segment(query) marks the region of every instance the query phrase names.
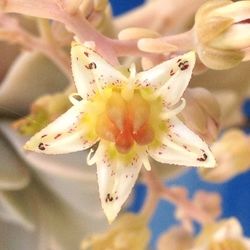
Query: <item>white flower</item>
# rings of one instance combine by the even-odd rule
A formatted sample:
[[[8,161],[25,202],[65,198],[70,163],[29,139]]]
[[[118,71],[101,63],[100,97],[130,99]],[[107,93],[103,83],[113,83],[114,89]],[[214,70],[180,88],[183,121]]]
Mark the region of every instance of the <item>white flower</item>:
[[[65,113],[30,139],[25,145],[25,149],[50,154],[68,153],[86,149],[100,142],[92,158],[92,149],[87,160],[89,165],[96,163],[101,203],[105,213],[110,222],[114,220],[134,185],[142,166],[150,170],[149,156],[158,161],[164,163],[192,166],[214,167],[215,161],[206,143],[190,130],[177,118],[177,114],[184,108],[185,102],[181,97],[189,82],[195,62],[195,53],[191,52],[162,63],[149,70],[136,74],[134,66],[129,69],[130,75],[127,77],[108,63],[87,44],[74,43],[71,50],[73,75],[78,93],[69,97],[74,105]]]

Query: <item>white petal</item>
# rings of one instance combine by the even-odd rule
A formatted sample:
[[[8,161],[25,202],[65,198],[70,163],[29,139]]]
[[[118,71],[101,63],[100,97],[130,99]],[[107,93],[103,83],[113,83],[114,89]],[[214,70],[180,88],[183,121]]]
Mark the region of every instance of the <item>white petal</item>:
[[[102,205],[104,212],[108,219],[110,223],[114,220],[121,208],[124,203],[127,199],[136,181],[141,168],[142,164],[138,156],[135,156],[132,161],[128,164],[124,163],[119,160],[113,160],[109,159],[105,149],[105,145],[102,143],[100,143],[97,154],[98,154],[97,166],[97,170],[99,189],[100,197]]]
[[[120,72],[102,58],[97,52],[90,48],[84,45],[85,44],[73,43],[71,51],[72,69],[76,87],[80,95],[84,98],[88,98],[96,92],[98,88],[101,89],[107,85],[115,84],[116,85],[123,84],[127,82],[127,78]]]
[[[168,121],[168,129],[166,133],[162,138],[162,144],[157,148],[150,148],[149,151],[150,156],[156,160],[162,163],[174,164],[181,165],[190,166],[215,167],[215,160],[212,154],[207,145],[199,136],[195,134],[188,128],[177,118],[173,118]]]
[[[86,129],[80,125],[79,121],[80,121],[85,112],[85,107],[84,102],[79,102],[79,105],[74,106],[70,108],[67,112],[62,115],[53,122],[32,137],[25,145],[25,149],[37,152],[49,154],[61,154],[79,151],[91,147],[97,140],[89,141],[85,139]]]
[[[148,87],[152,87],[157,90],[158,94],[163,96],[164,100],[165,100],[171,105],[176,104],[179,100],[187,86],[191,77],[193,68],[195,64],[195,52],[190,52],[180,56],[176,57],[172,59],[162,63],[149,70],[139,73],[136,78],[135,83],[137,86]]]

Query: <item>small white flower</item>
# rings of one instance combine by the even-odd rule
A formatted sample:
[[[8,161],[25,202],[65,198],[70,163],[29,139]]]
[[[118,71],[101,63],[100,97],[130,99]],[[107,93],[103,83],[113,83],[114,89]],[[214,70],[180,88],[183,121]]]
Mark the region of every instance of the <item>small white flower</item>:
[[[129,69],[130,75],[127,77],[108,63],[89,46],[74,43],[71,50],[73,75],[78,93],[69,97],[74,105],[68,111],[29,140],[25,145],[25,149],[49,154],[56,154],[67,153],[86,149],[99,142],[98,147],[92,157],[93,150],[91,150],[88,159],[88,164],[96,164],[101,202],[105,213],[110,222],[114,220],[134,185],[143,164],[146,169],[150,170],[149,156],[162,163],[195,166],[214,167],[215,161],[206,143],[190,130],[177,118],[177,114],[184,108],[185,103],[182,95],[189,82],[195,62],[195,53],[191,52],[162,63],[149,70],[136,74],[134,65]]]

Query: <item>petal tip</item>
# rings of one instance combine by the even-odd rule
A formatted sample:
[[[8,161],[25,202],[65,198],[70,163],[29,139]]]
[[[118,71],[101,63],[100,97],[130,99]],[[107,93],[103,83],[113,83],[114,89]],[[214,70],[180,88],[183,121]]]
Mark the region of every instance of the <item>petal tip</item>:
[[[208,153],[207,151],[208,159],[207,157],[207,162],[204,164],[200,165],[201,167],[208,168],[212,168],[216,167],[217,163],[211,151],[209,151]]]
[[[115,211],[115,209],[110,207],[111,208],[105,209],[104,207],[104,212],[108,221],[109,225],[110,224],[115,220],[117,216],[119,211]]]
[[[217,163],[213,155],[211,155],[211,159],[207,166],[205,167],[210,168],[215,168],[217,164]]]
[[[185,58],[191,60],[191,61],[195,61],[196,59],[196,55],[194,50],[193,50],[189,52],[188,52],[185,54],[184,55]]]
[[[28,141],[24,144],[23,149],[27,151],[32,151],[33,149],[32,145],[31,145],[30,141]]]

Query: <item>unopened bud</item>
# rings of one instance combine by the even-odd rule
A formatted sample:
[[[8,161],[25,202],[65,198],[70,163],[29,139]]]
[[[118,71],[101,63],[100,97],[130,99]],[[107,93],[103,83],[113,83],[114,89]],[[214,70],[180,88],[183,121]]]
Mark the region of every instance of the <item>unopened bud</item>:
[[[250,46],[250,35],[249,31],[250,25],[249,20],[250,16],[249,12],[250,8],[250,1],[244,1],[234,2],[227,0],[211,0],[202,5],[198,11],[195,18],[195,28],[196,38],[198,42],[197,48],[197,52],[201,60],[207,67],[218,70],[224,70],[235,66],[243,60],[245,55],[244,50]]]
[[[224,134],[218,142],[214,143],[211,148],[212,152],[216,159],[217,163],[217,167],[208,170],[204,169],[199,170],[201,177],[207,181],[212,182],[223,182],[228,180],[239,174],[248,170],[250,166],[250,138],[245,133],[240,130],[236,129],[231,129]]]
[[[6,0],[0,0],[0,10],[3,10],[6,4]]]
[[[106,8],[108,4],[108,0],[94,0],[94,9],[97,11],[104,11]]]
[[[88,250],[92,249],[97,250],[120,250],[124,249],[129,250],[134,250],[145,249],[148,244],[150,237],[150,231],[147,225],[147,220],[144,216],[140,215],[132,214],[125,213],[116,220],[107,231],[103,233],[98,235],[94,235],[88,239],[84,239],[81,244],[81,250]]]
[[[212,193],[203,191],[199,191],[197,192],[196,192],[193,199],[193,203],[197,206],[202,210],[206,212],[212,219],[216,219],[221,213],[221,198],[219,194],[217,193]]]
[[[185,109],[181,112],[181,116],[187,126],[202,137],[202,138],[208,142],[214,141],[219,131],[220,123],[220,110],[219,105],[215,97],[207,90],[203,88],[196,88],[190,89],[189,87],[184,94],[184,98],[186,99],[186,105]]]
[[[157,246],[157,250],[182,250],[191,249],[191,248],[193,244],[193,235],[188,231],[181,227],[174,227],[162,234],[158,241]]]
[[[70,105],[71,105],[68,99],[68,95],[64,93],[59,93],[61,94],[50,95],[46,95],[41,97],[34,102],[31,107],[31,111],[30,114],[25,117],[18,120],[13,123],[13,127],[19,131],[21,133],[27,135],[33,135],[54,120],[68,109],[69,109]]]

